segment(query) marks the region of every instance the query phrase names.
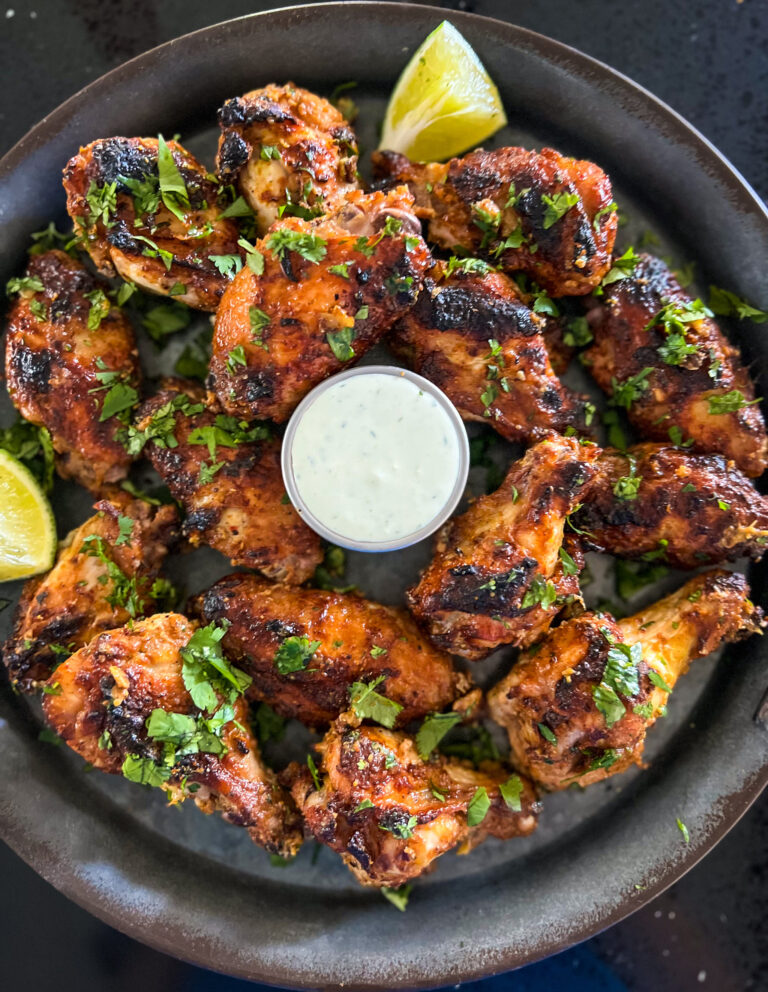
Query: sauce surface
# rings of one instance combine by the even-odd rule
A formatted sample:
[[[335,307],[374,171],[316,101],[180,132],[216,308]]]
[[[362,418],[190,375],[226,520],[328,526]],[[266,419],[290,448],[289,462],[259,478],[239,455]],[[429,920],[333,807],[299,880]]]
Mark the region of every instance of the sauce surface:
[[[428,524],[439,514],[451,496],[460,468],[460,444],[452,418],[435,398],[406,377],[379,373],[354,376],[331,385],[308,407],[298,423],[292,445],[292,466],[296,487],[307,508],[324,526],[354,542],[384,542],[406,538]]]

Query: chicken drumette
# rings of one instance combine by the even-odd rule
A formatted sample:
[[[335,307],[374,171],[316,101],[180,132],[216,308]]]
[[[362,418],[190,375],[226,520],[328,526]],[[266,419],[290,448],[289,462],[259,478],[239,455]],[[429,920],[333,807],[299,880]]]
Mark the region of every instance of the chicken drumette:
[[[167,580],[159,578],[160,569],[169,549],[176,540],[178,519],[173,506],[153,507],[116,490],[109,500],[102,500],[94,506],[98,512],[67,537],[50,572],[27,582],[16,610],[12,633],[3,648],[3,657],[12,683],[25,691],[35,688],[61,660],[103,631],[122,625],[131,619],[164,607],[172,589]]]
[[[378,691],[402,708],[396,716],[400,726],[419,716],[445,708],[472,687],[468,676],[454,669],[451,659],[428,643],[404,610],[373,603],[353,594],[275,585],[248,574],[235,574],[221,579],[192,603],[192,610],[206,621],[228,624],[224,642],[225,650],[253,679],[248,695],[273,706],[279,713],[313,726],[326,724],[349,706],[351,685],[378,681]]]
[[[338,853],[359,882],[365,885],[397,887],[428,871],[435,859],[458,845],[465,854],[489,835],[502,839],[528,835],[536,828],[539,805],[529,780],[496,763],[486,763],[479,771],[467,763],[432,754],[428,760],[422,760],[412,737],[373,726],[356,726],[347,714],[338,719],[317,747],[319,788],[306,766],[290,766],[285,777],[292,780],[292,795],[303,816],[306,833]]]
[[[43,703],[45,718],[70,747],[95,767],[140,783],[163,787],[172,803],[190,797],[205,813],[218,812],[229,822],[247,828],[253,840],[273,852],[288,856],[295,854],[301,842],[297,817],[273,772],[262,763],[256,742],[248,726],[248,711],[242,693],[248,678],[229,664],[220,649],[221,632],[213,627],[200,629],[180,614],[166,613],[102,634],[57,668]]]
[[[507,729],[514,763],[536,782],[549,790],[563,789],[576,782],[584,787],[641,761],[646,731],[662,713],[677,679],[686,672],[691,661],[714,652],[721,644],[748,636],[762,627],[762,612],[749,601],[749,586],[741,574],[714,570],[695,577],[676,592],[626,620],[616,621],[607,613],[587,613],[563,623],[518,659],[508,676],[490,691],[488,699],[491,716]]]
[[[415,587],[405,594],[413,615],[438,646],[470,660],[480,660],[502,645],[525,646],[540,637],[549,627],[565,603],[579,597],[578,571],[582,562],[577,544],[563,546],[566,518],[580,502],[582,491],[593,475],[597,447],[566,438],[554,436],[531,447],[525,457],[513,465],[497,492],[477,499],[464,514],[451,520],[438,534],[435,555]]]
[[[257,246],[259,275],[248,265],[235,277],[217,312],[209,384],[227,413],[249,419],[254,417],[285,421],[301,398],[321,380],[362,356],[415,301],[431,255],[418,233],[419,223],[411,214],[412,198],[404,188],[385,194],[352,192],[334,216],[308,223],[295,217],[279,222]]]
[[[204,404],[204,392],[197,384],[181,380],[168,380],[157,394],[143,404],[127,443],[137,449],[145,445],[146,454],[186,513],[181,530],[193,545],[207,544],[229,557],[233,564],[255,568],[273,580],[299,584],[310,578],[323,556],[320,538],[305,524],[285,496],[280,464],[280,443],[264,425],[245,423]]]
[[[23,277],[8,284],[16,296],[8,316],[5,352],[5,369],[9,393],[15,406],[26,419],[49,430],[56,455],[56,467],[62,476],[74,479],[96,493],[126,476],[131,460],[118,437],[131,406],[137,402],[140,371],[134,331],[121,310],[109,301],[105,285],[97,282],[85,268],[62,251],[54,250],[32,257]]]
[[[67,209],[99,271],[108,276],[117,275],[151,292],[169,296],[202,310],[215,311],[228,282],[213,260],[244,254],[238,246],[239,233],[235,222],[222,216],[226,202],[204,167],[177,142],[158,139],[116,137],[98,140],[80,149],[64,169]]]
[[[630,421],[646,438],[690,445],[697,451],[719,453],[734,461],[748,476],[760,476],[768,463],[768,439],[762,414],[755,403],[754,387],[737,348],[728,342],[709,311],[699,300],[693,300],[681,287],[662,260],[642,254],[632,274],[609,285],[589,316],[595,340],[583,358],[599,386],[612,396],[614,404],[625,408]]]
[[[281,216],[292,215],[307,219],[327,213],[349,192],[357,187],[357,149],[355,135],[339,111],[326,100],[290,83],[283,86],[270,85],[227,101],[218,112],[221,135],[217,158],[217,173],[222,183],[234,183],[254,210],[262,234]]]
[[[768,499],[760,494],[749,479],[722,455],[694,454],[682,449],[648,443],[632,447],[625,452],[609,449],[601,452],[597,462],[595,476],[584,493],[583,503],[572,519],[584,542],[592,549],[627,558],[641,558],[650,555],[677,568],[688,569],[743,557],[760,558],[768,545]]]
[[[554,373],[543,334],[545,320],[525,305],[513,280],[472,260],[472,266],[460,262],[452,268],[440,262],[431,270],[416,304],[397,325],[388,341],[414,368],[445,391],[465,419],[485,421],[511,441],[539,440],[551,433],[564,433],[568,427],[581,434],[587,430],[595,411],[586,398],[565,388]]]
[[[592,163],[568,158],[549,148],[537,153],[513,146],[491,151],[478,150],[444,164],[416,164],[401,155],[389,152],[373,153],[374,176],[381,181],[407,184],[416,198],[416,213],[428,223],[427,238],[444,249],[493,258],[507,271],[523,271],[553,296],[586,294],[594,289],[610,267],[617,222],[610,181],[603,171]]]

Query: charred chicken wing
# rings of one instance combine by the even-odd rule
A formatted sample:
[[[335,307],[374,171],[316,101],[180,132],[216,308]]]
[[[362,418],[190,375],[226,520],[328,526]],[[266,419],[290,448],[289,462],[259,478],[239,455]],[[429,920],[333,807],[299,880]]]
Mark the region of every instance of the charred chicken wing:
[[[118,438],[126,412],[137,402],[140,368],[133,329],[121,310],[110,302],[103,285],[98,283],[85,268],[62,251],[55,250],[33,256],[23,277],[8,284],[17,294],[8,316],[5,365],[8,388],[12,401],[24,418],[49,430],[56,455],[56,467],[62,476],[76,480],[94,492],[125,477],[132,460]]]
[[[177,514],[172,506],[153,507],[116,490],[109,500],[103,500],[96,504],[97,513],[67,537],[50,572],[27,582],[16,610],[12,632],[3,649],[3,656],[12,683],[25,691],[35,688],[64,657],[86,644],[99,633],[120,626],[135,617],[162,608],[172,590],[167,580],[159,578],[160,568],[177,535]]]
[[[235,184],[255,212],[261,232],[265,232],[279,217],[292,215],[307,219],[327,213],[351,190],[357,188],[357,149],[355,136],[340,112],[326,100],[291,84],[283,86],[270,85],[227,101],[217,113],[222,132],[217,158],[217,173],[223,184]]]
[[[257,418],[285,421],[301,398],[318,382],[362,356],[414,302],[430,259],[428,249],[416,232],[420,225],[410,213],[412,198],[405,188],[386,193],[364,194],[352,191],[343,207],[332,217],[312,222],[292,218],[279,222],[257,246],[258,273],[249,265],[241,270],[224,296],[216,320],[209,383],[227,413],[247,419]]]
[[[416,619],[439,647],[471,660],[480,660],[502,645],[525,646],[547,631],[564,603],[579,596],[578,573],[582,561],[577,547],[569,543],[570,551],[563,547],[566,518],[579,503],[584,486],[591,479],[597,449],[592,445],[583,446],[573,439],[554,437],[532,447],[521,461],[513,464],[499,490],[476,500],[464,514],[453,519],[437,534],[436,553],[417,585],[406,593],[407,602]]]
[[[630,421],[646,438],[690,445],[697,451],[722,453],[752,478],[761,475],[768,463],[768,441],[764,421],[754,397],[754,388],[737,348],[728,342],[707,308],[684,292],[663,261],[643,254],[631,275],[610,285],[590,316],[595,341],[584,357],[598,385],[613,397],[614,404],[625,408]]]
[[[219,202],[220,189],[200,163],[177,142],[158,139],[118,137],[98,140],[80,149],[63,170],[68,212],[99,271],[108,276],[117,275],[155,294],[169,295],[200,310],[215,311],[228,282],[214,261],[243,254],[237,244],[239,235],[235,222],[222,216],[225,204]]]
[[[280,443],[264,425],[246,423],[221,413],[217,407],[205,407],[203,391],[195,383],[169,379],[162,390],[143,405],[127,443],[137,449],[145,445],[146,454],[186,513],[181,530],[193,545],[207,544],[230,558],[233,564],[257,569],[273,580],[299,584],[309,579],[323,558],[320,538],[305,525],[286,497],[280,464]]]
[[[375,151],[373,158],[376,179],[407,184],[416,198],[416,214],[427,222],[427,239],[450,251],[458,247],[470,255],[483,255],[499,262],[505,271],[523,271],[553,296],[583,295],[593,291],[610,267],[617,222],[610,181],[603,171],[592,163],[565,157],[550,148],[537,153],[513,146],[492,151],[477,150],[447,163],[416,164],[399,154]]]
[[[470,764],[434,754],[423,761],[412,738],[404,734],[370,726],[354,726],[343,716],[333,725],[316,749],[319,754],[319,789],[307,767],[291,766],[287,775],[293,778],[292,795],[302,814],[306,832],[338,853],[362,885],[397,887],[428,871],[436,858],[461,844],[460,853],[466,853],[489,835],[503,839],[528,835],[536,828],[539,806],[530,781],[493,762],[476,771]]]
[[[543,334],[545,321],[522,302],[515,283],[501,273],[459,261],[453,272],[441,262],[432,269],[416,304],[398,324],[388,342],[407,359],[413,368],[439,386],[451,399],[465,419],[485,421],[512,442],[539,440],[552,432],[565,433],[568,426],[583,434],[591,421],[595,409],[585,397],[574,394],[560,383],[553,371]]]
[[[204,813],[219,812],[227,821],[246,828],[254,841],[275,853],[294,855],[301,843],[296,817],[273,772],[262,763],[256,742],[248,726],[247,708],[241,693],[248,679],[221,655],[220,632],[212,628],[199,629],[183,616],[167,612],[101,635],[58,667],[51,684],[56,694],[46,694],[43,705],[47,721],[72,749],[97,768],[138,782],[163,787],[172,803],[191,796]]]
[[[311,726],[325,725],[348,707],[352,685],[377,683],[379,693],[393,702],[399,726],[427,713],[445,708],[471,687],[469,677],[454,669],[451,659],[428,643],[404,610],[373,603],[353,594],[270,584],[252,575],[237,574],[225,577],[194,601],[192,610],[207,622],[229,623],[224,641],[225,650],[253,679],[249,695],[270,705],[285,717],[293,717]]]
[[[691,579],[680,590],[626,620],[617,622],[609,614],[589,613],[564,622],[519,659],[506,678],[491,690],[488,699],[491,716],[507,729],[514,763],[546,789],[557,790],[575,783],[586,786],[641,762],[646,731],[663,712],[670,691],[692,661],[716,650],[721,644],[748,636],[762,626],[762,612],[749,601],[749,588],[743,575],[714,570]]]

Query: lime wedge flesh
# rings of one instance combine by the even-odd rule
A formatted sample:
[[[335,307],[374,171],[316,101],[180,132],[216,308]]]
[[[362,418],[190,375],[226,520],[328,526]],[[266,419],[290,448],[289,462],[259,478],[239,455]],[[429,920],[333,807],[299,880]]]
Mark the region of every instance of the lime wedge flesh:
[[[415,161],[437,161],[447,159],[481,143],[506,124],[507,120],[498,91],[475,52],[459,32],[445,20],[426,39],[414,54],[401,75],[390,98],[383,126],[380,148],[401,153]]]
[[[26,467],[5,451],[0,450],[0,581],[25,578],[49,569],[52,565],[57,545],[55,520],[50,504],[36,480]]]

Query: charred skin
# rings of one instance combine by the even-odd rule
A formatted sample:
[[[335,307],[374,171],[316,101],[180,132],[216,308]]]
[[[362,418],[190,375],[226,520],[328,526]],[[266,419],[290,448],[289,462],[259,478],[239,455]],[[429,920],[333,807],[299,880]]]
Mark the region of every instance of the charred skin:
[[[683,449],[648,443],[632,447],[625,453],[610,449],[599,454],[596,473],[585,494],[582,507],[574,514],[573,521],[590,548],[626,558],[641,558],[648,553],[678,569],[691,569],[745,557],[760,559],[768,545],[768,501],[736,466],[721,455],[692,453]],[[623,490],[619,479],[641,479],[635,498],[625,499],[615,493]]]
[[[419,756],[413,739],[406,735],[371,726],[354,727],[343,715],[316,746],[321,784],[318,791],[306,766],[290,766],[285,777],[292,780],[292,795],[304,818],[305,832],[337,853],[362,885],[397,887],[429,871],[435,859],[458,845],[464,854],[490,835],[504,840],[529,834],[535,829],[540,806],[530,782],[521,776],[520,812],[509,809],[498,788],[510,778],[511,770],[491,761],[478,770],[469,764],[434,754],[425,762]],[[467,825],[467,808],[479,787],[485,788],[491,805],[483,821],[472,828]],[[437,800],[433,788],[446,798]],[[361,810],[361,803],[372,804]]]
[[[356,136],[340,112],[326,100],[290,83],[283,86],[270,85],[226,101],[217,114],[221,130],[216,165],[217,175],[223,184],[234,183],[256,214],[260,233],[264,233],[279,217],[280,207],[299,211],[299,216],[318,216],[332,209],[352,190],[358,188]]]
[[[182,680],[182,660],[179,651],[188,643],[197,626],[179,614],[167,613],[101,635],[61,665],[54,676],[58,694],[44,696],[43,707],[47,723],[78,754],[101,771],[120,775],[124,760],[131,754],[163,764],[163,745],[149,737],[145,725],[154,708],[187,715],[198,714]],[[178,758],[164,786],[172,802],[179,802],[190,796],[205,813],[219,812],[226,821],[246,828],[254,842],[286,857],[295,854],[301,843],[297,818],[271,770],[262,763],[256,741],[248,727],[247,706],[241,697],[234,702],[234,718],[223,727],[221,738],[228,750],[223,754],[193,753]]]
[[[287,420],[295,406],[314,385],[361,357],[415,301],[430,259],[428,248],[418,235],[419,223],[410,214],[412,199],[405,188],[387,193],[349,193],[345,206],[331,218],[310,222],[292,218],[279,222],[257,246],[264,259],[264,272],[258,276],[247,266],[236,276],[217,311],[209,385],[226,412],[247,419]],[[290,249],[283,252],[269,246],[284,230],[321,239],[322,260],[315,262]],[[353,355],[337,357],[328,335],[350,335]],[[393,217],[403,225],[395,234],[384,235],[387,217]]]
[[[275,437],[232,445],[217,443],[212,457],[207,443],[190,443],[190,435],[204,439],[205,431],[223,423],[221,410],[214,405],[192,415],[175,412],[175,447],[160,447],[150,441],[145,451],[151,462],[185,512],[182,532],[192,545],[206,544],[228,557],[233,565],[254,568],[275,581],[299,584],[308,580],[323,557],[320,538],[301,519],[291,504],[285,500],[285,489],[280,466],[280,442]],[[183,380],[166,380],[163,389],[140,407],[137,424],[140,428],[148,423],[155,412],[179,395],[187,395],[195,404],[204,402],[204,392],[197,384]],[[209,481],[201,481],[201,470],[221,464]]]
[[[480,660],[502,645],[527,646],[546,632],[564,604],[580,596],[577,573],[583,563],[578,546],[568,541],[567,549],[576,566],[566,568],[560,554],[564,539],[565,518],[581,500],[581,493],[593,475],[597,449],[592,445],[582,446],[573,439],[553,437],[532,447],[523,459],[513,464],[499,490],[476,500],[464,514],[452,519],[437,535],[435,555],[416,585],[405,594],[410,610],[438,647],[471,660]],[[536,590],[558,597],[546,606],[535,595]]]
[[[472,687],[468,677],[454,669],[451,659],[428,643],[404,610],[374,603],[352,594],[271,584],[249,574],[236,574],[223,578],[192,602],[192,610],[206,622],[230,622],[223,643],[227,654],[254,679],[248,694],[267,703],[285,717],[297,719],[311,726],[322,726],[335,718],[349,706],[349,687],[354,681],[368,682],[385,675],[377,691],[403,706],[397,722],[401,726],[426,713],[443,709]],[[276,668],[275,655],[288,637],[303,637],[320,643],[304,669],[282,675]]]
[[[130,185],[135,182],[158,184],[158,139],[132,138],[113,137],[92,142],[71,159],[64,171],[64,185],[67,195],[67,209],[76,229],[84,238],[84,245],[100,272],[108,276],[118,275],[152,293],[168,295],[197,309],[215,311],[229,281],[215,266],[210,256],[243,254],[238,245],[239,231],[234,221],[220,216],[227,204],[220,198],[220,188],[207,177],[207,170],[176,141],[166,142],[186,186],[190,206],[179,209],[183,219],[173,213],[157,195],[151,204],[137,203]],[[115,184],[110,208],[94,217],[88,194],[108,190]],[[162,257],[157,250],[171,254]]]
[[[583,295],[593,291],[610,268],[617,223],[610,181],[603,171],[592,163],[564,157],[551,148],[536,153],[514,146],[491,151],[478,150],[446,163],[417,164],[394,152],[373,153],[374,177],[382,181],[407,184],[416,199],[416,214],[427,223],[427,240],[449,251],[459,247],[467,254],[487,256],[508,272],[523,272],[553,296]],[[575,196],[574,206],[552,223],[546,220],[548,206],[542,196],[550,197]],[[520,229],[524,237],[519,248],[503,248],[503,242]],[[480,210],[494,221],[493,229],[487,234],[475,221],[483,222]],[[511,195],[517,197],[513,205],[507,206]]]
[[[652,670],[670,690],[692,661],[709,654],[723,644],[749,636],[763,626],[762,611],[751,603],[746,579],[738,573],[713,571],[692,578],[681,589],[630,618],[617,622],[609,614],[589,613],[562,623],[531,650],[523,654],[507,676],[489,692],[488,701],[491,717],[507,729],[514,763],[539,785],[549,790],[563,789],[574,783],[586,786],[641,763],[646,731],[662,713],[670,692],[648,678]],[[616,644],[641,645],[643,657],[638,666],[638,692],[631,696],[618,695],[625,712],[611,726],[596,704],[593,693],[603,679],[609,652]]]
[[[585,396],[575,394],[562,385],[553,370],[544,336],[545,321],[522,302],[516,286],[507,276],[494,271],[479,275],[457,271],[446,277],[444,264],[438,262],[431,272],[414,308],[398,323],[388,342],[413,368],[440,387],[456,405],[463,418],[487,423],[510,441],[537,441],[552,433],[564,433],[569,427],[578,433],[587,433],[594,409]]]
[[[111,604],[106,600],[114,591],[114,583],[108,576],[107,566],[97,557],[87,553],[93,542],[85,543],[92,534],[102,538],[104,551],[128,579],[135,579],[137,615],[153,612],[158,606],[150,591],[167,554],[177,537],[178,518],[173,506],[152,507],[116,490],[109,500],[102,500],[95,505],[97,513],[69,535],[60,549],[54,566],[48,573],[27,582],[17,606],[11,635],[3,647],[3,657],[12,684],[24,691],[32,691],[47,678],[66,652],[77,650],[101,632],[123,625],[131,619],[131,613],[121,603]],[[120,540],[120,518],[133,520],[129,535]]]
[[[589,316],[595,341],[585,354],[585,362],[600,387],[612,396],[617,385],[649,369],[638,396],[626,410],[630,421],[647,439],[669,442],[671,427],[678,427],[685,442],[692,441],[694,451],[720,453],[733,461],[749,477],[760,476],[768,463],[768,444],[763,417],[757,405],[748,405],[734,412],[709,413],[709,401],[738,389],[748,404],[755,399],[754,387],[737,348],[729,343],[713,319],[705,318],[686,324],[685,343],[696,346],[696,352],[687,356],[684,365],[666,364],[658,350],[667,338],[662,326],[650,326],[667,302],[687,304],[692,298],[681,288],[664,262],[644,254],[631,276],[612,283]]]
[[[95,329],[88,329],[89,314],[100,304],[86,296],[109,288],[95,280],[83,266],[62,251],[54,250],[32,257],[24,275],[42,284],[42,291],[21,290],[8,313],[5,350],[5,372],[11,400],[24,418],[49,430],[56,454],[58,474],[76,481],[98,494],[106,484],[121,481],[127,474],[131,460],[117,437],[122,425],[115,415],[100,421],[106,391],[97,375],[107,370],[118,374],[122,383],[139,390],[140,368],[134,332],[123,312],[104,297],[108,311]]]

